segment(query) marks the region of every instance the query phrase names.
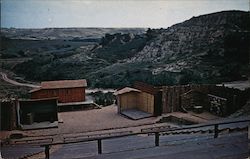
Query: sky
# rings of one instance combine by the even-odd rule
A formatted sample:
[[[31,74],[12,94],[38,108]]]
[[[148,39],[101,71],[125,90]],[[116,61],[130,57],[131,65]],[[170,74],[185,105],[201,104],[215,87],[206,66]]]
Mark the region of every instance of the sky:
[[[226,10],[236,10],[249,11],[249,6],[250,0],[1,0],[1,27],[5,27],[10,28],[10,27],[21,28],[40,28],[63,27],[105,27],[112,28],[120,27],[124,28],[131,27],[156,28],[166,28],[174,24],[182,22],[189,19],[194,16],[198,16],[204,14]]]

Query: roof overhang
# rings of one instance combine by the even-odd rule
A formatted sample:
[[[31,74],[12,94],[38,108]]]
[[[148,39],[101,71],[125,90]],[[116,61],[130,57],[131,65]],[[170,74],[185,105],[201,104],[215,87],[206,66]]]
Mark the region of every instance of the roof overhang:
[[[140,93],[141,91],[140,90],[128,87],[126,87],[124,88],[119,90],[115,92],[114,91],[114,95],[117,95],[115,96],[127,93],[134,92]]]
[[[34,102],[45,101],[54,100],[58,100],[58,97],[50,97],[52,98],[47,98],[33,99],[20,99],[17,101],[22,102]]]

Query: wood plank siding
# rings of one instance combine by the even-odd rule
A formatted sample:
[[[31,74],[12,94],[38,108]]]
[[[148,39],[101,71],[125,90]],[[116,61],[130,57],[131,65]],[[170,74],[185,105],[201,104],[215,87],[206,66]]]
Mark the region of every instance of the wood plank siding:
[[[244,105],[249,97],[250,93],[250,89],[243,91],[237,89],[224,87],[222,86],[218,86],[210,84],[195,84],[191,85],[169,86],[162,86],[162,113],[169,113],[177,111],[181,111],[182,109],[181,107],[189,108],[190,106],[197,105],[203,105],[207,110],[210,106],[210,103],[208,103],[207,94],[210,94],[218,96],[227,99],[227,109],[228,111],[224,114],[226,115],[231,114]],[[191,91],[196,92],[199,92],[200,95],[192,93],[188,99],[190,99],[193,101],[187,100],[187,93]]]
[[[154,112],[154,97],[153,95],[148,93],[143,92],[139,94],[138,103],[137,108],[146,112],[153,114]]]
[[[85,101],[85,88],[83,87],[79,87],[81,88],[67,88],[49,89],[42,89],[31,93],[31,97],[32,99],[49,98],[54,97],[58,97],[58,102],[63,103],[74,102],[78,102]]]
[[[137,107],[137,103],[138,93],[136,92],[128,92],[130,93],[121,94],[119,98],[120,98],[119,105],[120,103],[120,110],[122,111],[128,109],[136,108]]]
[[[53,81],[49,81],[41,82],[41,87],[30,91],[32,100],[33,99],[37,99],[50,98],[57,97],[59,103],[66,103],[77,102],[81,102],[85,101],[85,89],[87,86],[87,82],[85,79],[81,79],[79,80],[67,80]]]
[[[193,109],[194,106],[202,106],[206,111],[210,111],[211,105],[211,101],[208,97],[208,94],[222,98],[226,98],[226,105],[222,114],[225,116],[230,114],[241,108],[246,102],[250,95],[250,89],[242,90],[235,89],[222,86],[218,86],[211,84],[195,84],[189,85],[167,86],[156,87],[140,82],[136,82],[133,89],[127,87],[118,91],[114,93],[117,97],[118,102],[118,112],[121,113],[121,111],[132,108],[141,110],[145,112],[153,114],[154,116],[158,116],[164,113],[169,113],[179,111],[184,111],[189,109]]]

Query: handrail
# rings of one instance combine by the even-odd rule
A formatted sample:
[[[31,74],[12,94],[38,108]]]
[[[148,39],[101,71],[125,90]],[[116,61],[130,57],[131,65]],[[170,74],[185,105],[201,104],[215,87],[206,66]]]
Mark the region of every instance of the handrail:
[[[45,141],[46,141],[50,140],[52,144],[53,140],[53,137],[48,137],[46,138],[42,138],[30,139],[18,140],[14,140],[14,143],[29,143],[31,141],[33,143],[38,143],[38,141],[42,141],[40,140]]]
[[[250,119],[246,119],[242,120],[233,121],[223,122],[215,122],[207,124],[198,124],[189,126],[174,128],[167,128],[156,131],[157,130],[147,131],[143,131],[143,128],[142,130],[143,132],[148,133],[162,132],[171,131],[176,131],[180,130],[193,129],[197,128],[206,127],[217,125],[223,125],[236,123],[245,122],[250,122]],[[154,129],[156,128],[158,127],[154,127]],[[160,128],[163,126],[159,127]]]
[[[120,131],[118,132],[110,132],[95,134],[84,135],[72,136],[64,136],[63,139],[65,141],[68,139],[83,138],[89,138],[93,137],[92,138],[104,136],[116,136],[122,134],[130,134],[134,132],[130,131]]]
[[[200,128],[205,127],[214,126],[214,138],[217,138],[219,133],[219,125],[223,125],[237,123],[246,122],[250,122],[250,119],[243,119],[245,120],[227,121],[221,122],[217,122],[206,124],[200,124],[193,126],[188,126],[177,128],[172,128],[164,129],[156,131],[157,130],[148,131],[133,133],[122,134],[120,135],[107,136],[101,137],[103,136],[98,137],[88,138],[76,141],[62,142],[58,142],[40,145],[41,147],[45,147],[45,153],[46,159],[49,159],[49,152],[50,146],[56,145],[67,144],[71,144],[83,142],[98,141],[98,154],[101,154],[102,152],[102,147],[101,140],[111,139],[116,138],[124,137],[137,135],[154,133],[155,135],[155,146],[159,146],[159,139],[160,133],[164,132],[175,131],[191,129]]]
[[[87,138],[80,140],[76,141],[62,142],[58,142],[47,144],[39,145],[42,147],[46,146],[47,145],[51,146],[54,145],[66,144],[70,144],[84,142],[88,142],[98,140],[102,140],[116,138],[124,137],[129,136],[139,135],[144,134],[149,134],[144,132],[143,132],[140,132],[136,133],[131,133],[119,135],[108,136],[102,137],[103,136],[91,138]]]

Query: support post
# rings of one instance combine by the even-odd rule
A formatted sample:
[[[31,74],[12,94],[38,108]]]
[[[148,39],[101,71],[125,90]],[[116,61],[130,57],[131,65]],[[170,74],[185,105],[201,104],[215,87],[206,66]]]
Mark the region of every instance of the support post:
[[[214,127],[214,138],[218,138],[218,134],[219,132],[218,128],[218,124],[215,124]]]
[[[45,148],[45,159],[49,159],[49,149],[50,149],[49,145],[46,145]]]
[[[159,146],[159,132],[155,132],[155,146]]]
[[[237,106],[236,103],[237,96],[235,95],[233,95],[233,106],[236,107]]]
[[[101,139],[96,140],[98,141],[98,154],[102,154],[102,146]]]

